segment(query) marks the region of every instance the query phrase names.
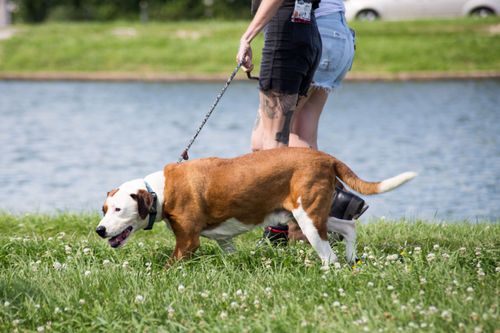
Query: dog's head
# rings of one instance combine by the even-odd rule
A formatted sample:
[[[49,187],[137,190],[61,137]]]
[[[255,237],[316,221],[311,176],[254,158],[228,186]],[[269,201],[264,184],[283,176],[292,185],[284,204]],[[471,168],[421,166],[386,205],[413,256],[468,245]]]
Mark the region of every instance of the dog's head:
[[[132,233],[138,230],[143,229],[148,225],[148,216],[154,200],[152,196],[147,190],[143,180],[135,180],[122,184],[120,187],[109,192],[103,206],[103,210],[104,216],[97,227],[96,232],[103,238],[108,238],[110,246],[116,248],[123,245]]]

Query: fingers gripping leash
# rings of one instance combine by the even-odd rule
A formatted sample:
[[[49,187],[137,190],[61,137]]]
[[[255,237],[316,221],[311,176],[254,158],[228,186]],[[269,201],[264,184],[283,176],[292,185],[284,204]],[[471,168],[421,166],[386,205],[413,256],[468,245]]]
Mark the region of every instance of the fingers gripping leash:
[[[179,164],[184,160],[188,160],[189,158],[188,152],[190,148],[194,142],[211,115],[217,105],[219,101],[234,78],[238,71],[242,65],[241,61],[233,71],[219,94],[216,98],[209,111],[205,116],[201,124],[192,138],[182,153],[178,161]]]

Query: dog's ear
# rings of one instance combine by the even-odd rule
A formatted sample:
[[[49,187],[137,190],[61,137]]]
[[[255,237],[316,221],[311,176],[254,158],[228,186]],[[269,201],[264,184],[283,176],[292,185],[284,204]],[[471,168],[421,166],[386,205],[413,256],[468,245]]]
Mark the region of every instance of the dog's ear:
[[[137,194],[132,193],[130,195],[133,199],[137,201],[138,205],[138,209],[139,215],[141,219],[145,219],[149,213],[153,203],[153,196],[147,191],[141,189],[139,190],[138,190]]]
[[[112,196],[111,197],[117,192],[118,192],[119,189],[114,189],[108,192],[107,193],[107,197],[108,197]]]
[[[119,189],[114,189],[108,192],[107,193],[107,198],[110,197],[111,197],[117,192],[118,192]],[[104,216],[107,212],[108,208],[106,201],[105,202],[102,208],[102,209]]]

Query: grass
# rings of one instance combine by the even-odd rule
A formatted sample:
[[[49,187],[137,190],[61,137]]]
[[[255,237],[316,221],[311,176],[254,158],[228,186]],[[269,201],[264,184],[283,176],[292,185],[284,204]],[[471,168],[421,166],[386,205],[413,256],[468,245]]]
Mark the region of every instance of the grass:
[[[23,25],[13,27],[18,30],[14,37],[0,42],[0,74],[4,72],[116,72],[180,74],[229,74],[234,67],[239,38],[249,22],[200,21],[202,22],[189,22],[151,23],[147,25],[129,22],[99,23],[53,23],[41,25]],[[389,73],[433,71],[446,72],[500,71],[500,17],[485,19],[464,19],[431,21],[352,23],[357,32],[357,50],[353,73]],[[263,40],[261,35],[254,43],[255,59],[258,64]],[[122,30],[131,27],[132,32]]]
[[[100,218],[96,215],[61,214],[53,216],[0,214],[0,332],[22,331],[87,332],[103,331],[138,332],[387,332],[497,332],[500,327],[498,319],[500,224],[432,224],[402,221],[380,221],[358,226],[358,251],[365,254],[366,260],[352,268],[341,260],[342,268],[321,272],[319,261],[310,247],[300,244],[278,249],[267,247],[256,249],[255,242],[259,236],[259,230],[240,237],[237,242],[239,252],[224,256],[215,243],[205,240],[193,260],[179,263],[166,271],[163,266],[174,245],[173,236],[161,225],[156,225],[152,232],[139,232],[123,249],[113,250],[92,232]],[[343,253],[343,245],[336,245],[336,252]]]

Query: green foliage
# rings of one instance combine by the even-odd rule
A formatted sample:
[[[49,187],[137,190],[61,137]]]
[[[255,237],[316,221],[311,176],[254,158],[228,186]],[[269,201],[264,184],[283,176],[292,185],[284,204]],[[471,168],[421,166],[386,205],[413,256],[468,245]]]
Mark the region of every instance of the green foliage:
[[[202,0],[82,0],[17,0],[20,6],[19,18],[25,22],[41,22],[46,20],[59,21],[106,21],[119,19],[138,20],[141,4],[147,4],[148,17],[153,20],[164,20],[173,21],[206,18],[223,18],[227,19],[244,18],[250,18],[250,1],[242,0],[215,0],[206,2]]]
[[[376,221],[358,226],[358,252],[365,255],[365,260],[352,268],[342,259],[340,268],[322,272],[315,252],[305,244],[295,244],[284,248],[254,247],[262,231],[257,230],[237,238],[237,253],[225,256],[214,242],[205,240],[193,259],[178,263],[168,269],[163,268],[174,246],[173,236],[160,223],[150,232],[138,231],[122,249],[113,250],[93,232],[100,217],[96,214],[60,214],[52,216],[27,214],[22,216],[0,214],[0,326],[3,331],[34,331],[38,329],[53,332],[136,331],[175,332],[358,332],[363,331],[380,332],[492,332],[498,328],[498,304],[500,264],[500,224],[494,224],[430,224],[419,221]],[[334,250],[342,257],[344,244],[334,244]]]
[[[110,23],[54,23],[39,25],[16,25],[16,35],[0,42],[0,72],[118,72],[180,74],[184,73],[196,75],[209,74],[227,75],[234,67],[239,40],[248,25],[248,21],[226,21],[207,20],[143,24],[119,21]],[[352,73],[385,73],[439,71],[469,72],[474,71],[500,71],[500,34],[494,32],[500,22],[500,18],[481,20],[471,18],[456,20],[402,22],[379,22],[367,23],[355,22],[352,26],[357,30],[357,48]],[[252,44],[255,64],[259,64],[263,37],[261,33]],[[258,65],[253,73],[258,73]],[[132,32],[123,34],[123,30]]]

